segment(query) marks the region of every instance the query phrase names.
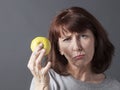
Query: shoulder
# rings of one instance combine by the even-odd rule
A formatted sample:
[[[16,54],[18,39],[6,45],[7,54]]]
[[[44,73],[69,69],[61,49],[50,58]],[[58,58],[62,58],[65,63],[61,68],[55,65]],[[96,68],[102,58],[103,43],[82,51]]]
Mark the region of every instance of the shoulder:
[[[50,86],[50,89],[53,90],[66,90],[67,87],[66,82],[67,80],[68,82],[68,77],[66,76],[61,75],[57,73],[52,69],[49,70],[50,84],[49,82]],[[68,90],[68,89],[67,88],[67,90]]]
[[[119,90],[120,90],[120,82],[115,78],[111,77],[108,76],[106,80],[107,83],[109,83],[109,86],[116,88],[119,88]]]
[[[66,76],[59,74],[52,69],[50,69],[48,75],[49,73],[50,79],[53,79],[59,82],[62,81],[67,80],[71,77],[68,75]]]
[[[50,80],[52,80],[53,82],[53,80],[57,82],[62,80],[62,76],[56,72],[52,69],[50,69],[49,72]]]
[[[116,79],[112,79],[112,84],[116,86],[119,86],[120,89],[120,82]]]
[[[49,70],[49,75],[54,77],[59,76],[61,76],[59,74],[52,69]]]
[[[54,75],[54,77],[57,73],[52,69],[49,70],[49,75]]]

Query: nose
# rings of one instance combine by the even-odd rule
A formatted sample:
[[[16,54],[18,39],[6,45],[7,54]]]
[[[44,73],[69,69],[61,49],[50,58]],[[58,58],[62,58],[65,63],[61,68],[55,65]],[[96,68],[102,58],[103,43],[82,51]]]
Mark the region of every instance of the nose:
[[[81,51],[82,49],[81,41],[79,39],[75,38],[74,37],[72,44],[73,42],[72,46],[73,44],[73,50],[76,51]]]

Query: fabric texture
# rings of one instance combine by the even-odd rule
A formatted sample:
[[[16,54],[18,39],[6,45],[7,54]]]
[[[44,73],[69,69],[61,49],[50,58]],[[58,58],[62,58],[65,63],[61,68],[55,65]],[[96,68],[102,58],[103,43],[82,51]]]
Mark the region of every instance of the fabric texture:
[[[71,76],[64,76],[57,74],[54,70],[50,69],[49,73],[50,79],[50,83],[49,87],[50,85],[50,90],[120,90],[120,84],[117,80],[110,77],[106,77],[106,79],[102,82],[98,84],[89,83],[83,82],[79,80],[77,80]],[[35,90],[33,89],[34,87],[34,80],[33,78],[31,85],[30,90]]]

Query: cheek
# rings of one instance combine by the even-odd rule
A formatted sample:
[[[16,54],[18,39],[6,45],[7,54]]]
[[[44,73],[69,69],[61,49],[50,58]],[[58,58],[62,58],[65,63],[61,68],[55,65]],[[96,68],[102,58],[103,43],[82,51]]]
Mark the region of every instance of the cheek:
[[[64,52],[65,57],[67,55],[69,55],[69,50],[68,49],[64,49],[63,54]]]
[[[60,50],[60,51],[68,60],[72,55],[70,54],[73,54],[69,52],[72,52],[70,48],[70,46],[66,45],[61,45]]]
[[[88,59],[92,60],[92,57],[93,59],[95,48],[93,40],[91,43],[90,41],[87,45],[86,43],[86,47],[84,44],[84,49],[87,56],[87,60]]]
[[[64,48],[64,56],[65,56],[67,60],[71,60],[72,56],[72,53],[69,52],[71,52],[68,48],[68,46],[65,50]]]
[[[64,55],[69,54],[70,50],[69,48],[71,47],[65,45],[61,47],[61,51],[62,51]]]

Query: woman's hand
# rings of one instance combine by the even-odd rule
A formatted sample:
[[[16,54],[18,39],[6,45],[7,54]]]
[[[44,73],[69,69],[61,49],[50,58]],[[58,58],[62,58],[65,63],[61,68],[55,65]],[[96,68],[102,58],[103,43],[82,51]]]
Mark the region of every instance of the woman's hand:
[[[31,55],[31,56],[28,63],[28,67],[32,74],[34,78],[36,86],[35,88],[41,89],[39,87],[43,86],[44,87],[48,86],[49,82],[49,78],[48,71],[49,70],[51,66],[51,62],[49,60],[47,63],[45,67],[42,67],[41,63],[43,58],[45,54],[45,49],[43,49],[43,45],[41,42],[41,44],[37,46]]]

